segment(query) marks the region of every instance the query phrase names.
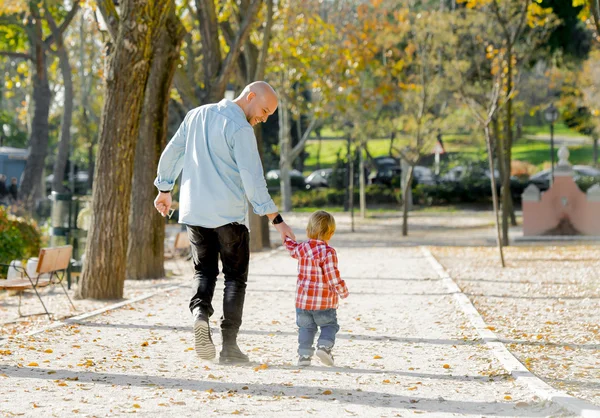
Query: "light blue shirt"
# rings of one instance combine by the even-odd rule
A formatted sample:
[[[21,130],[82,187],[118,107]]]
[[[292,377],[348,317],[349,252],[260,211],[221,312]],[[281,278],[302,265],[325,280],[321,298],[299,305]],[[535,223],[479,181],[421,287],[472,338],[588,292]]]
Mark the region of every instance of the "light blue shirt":
[[[179,208],[179,222],[190,225],[212,228],[235,222],[248,224],[246,218],[248,210],[246,196],[253,206],[255,213],[261,216],[277,212],[277,208],[269,195],[253,129],[247,120],[242,108],[231,101],[225,99],[218,103],[206,105],[193,109],[187,114],[176,133],[167,145],[160,158],[155,185],[159,190],[171,190],[178,176],[182,171]]]

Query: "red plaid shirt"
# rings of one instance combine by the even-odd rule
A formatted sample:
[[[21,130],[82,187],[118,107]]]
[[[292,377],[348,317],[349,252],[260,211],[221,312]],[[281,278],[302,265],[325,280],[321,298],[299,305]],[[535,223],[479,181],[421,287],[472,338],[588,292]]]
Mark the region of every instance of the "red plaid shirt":
[[[340,277],[337,255],[335,250],[323,241],[313,239],[300,243],[286,237],[285,244],[292,257],[298,259],[298,274],[296,304],[297,309],[314,310],[337,309],[339,301],[338,297],[344,298],[348,297],[348,290],[344,281]]]

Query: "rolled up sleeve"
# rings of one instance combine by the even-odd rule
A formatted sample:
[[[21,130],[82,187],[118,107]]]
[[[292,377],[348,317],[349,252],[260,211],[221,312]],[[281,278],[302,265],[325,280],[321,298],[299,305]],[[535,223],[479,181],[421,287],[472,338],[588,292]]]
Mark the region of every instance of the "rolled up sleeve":
[[[159,161],[156,178],[154,184],[159,190],[166,191],[172,190],[177,179],[183,167],[187,133],[186,132],[186,122],[185,118],[177,131],[165,148]]]
[[[233,147],[234,155],[240,174],[246,196],[252,205],[255,213],[260,216],[277,212],[277,207],[269,195],[255,136],[252,128],[244,127],[236,131],[233,136]]]

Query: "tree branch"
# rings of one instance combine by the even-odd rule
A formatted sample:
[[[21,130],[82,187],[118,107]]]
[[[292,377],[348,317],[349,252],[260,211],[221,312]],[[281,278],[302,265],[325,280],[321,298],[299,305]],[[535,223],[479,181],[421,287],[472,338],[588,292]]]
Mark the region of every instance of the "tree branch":
[[[97,0],[97,5],[107,26],[109,32],[113,41],[116,42],[119,30],[119,25],[120,21],[119,16],[114,5],[113,0]]]
[[[313,113],[311,121],[308,126],[302,137],[290,153],[290,161],[294,161],[300,154],[304,148],[306,141],[308,140],[311,133],[317,122],[317,117]]]
[[[525,0],[523,8],[523,10],[521,13],[521,18],[517,27],[514,34],[513,39],[509,39],[511,49],[515,44],[516,42],[519,37],[525,23],[525,22],[527,15],[528,6],[529,6],[531,0]]]
[[[60,26],[56,28],[56,24],[52,16],[47,7],[45,8],[45,12],[44,14],[46,19],[50,25],[50,20],[52,20],[54,26],[52,29],[52,34],[44,41],[46,45],[50,46],[52,43],[56,42],[56,38],[60,36],[62,37],[67,28],[79,10],[80,9],[80,5],[79,1],[76,1]]]
[[[217,76],[221,59],[221,50],[219,42],[219,37],[218,20],[214,0],[195,0],[198,22],[201,35],[202,52],[203,58],[205,84],[207,88],[212,85],[216,76]]]
[[[241,47],[245,42],[249,34],[252,23],[256,16],[261,0],[253,0],[246,10],[247,10],[245,18],[241,25],[235,40],[233,46],[225,59],[219,76],[216,85],[218,90],[223,89],[230,75],[239,56]]]
[[[593,20],[598,34],[600,37],[600,1],[598,0],[588,0],[590,8],[591,13],[593,17]]]
[[[267,6],[267,18],[263,36],[263,41],[258,60],[257,64],[256,73],[254,77],[255,80],[263,80],[265,73],[266,59],[268,52],[268,48],[270,43],[273,23],[273,0],[266,0]]]
[[[2,51],[4,50],[0,51],[0,56],[5,56],[18,59],[33,60],[33,56],[29,55],[31,54],[17,52],[7,51]]]

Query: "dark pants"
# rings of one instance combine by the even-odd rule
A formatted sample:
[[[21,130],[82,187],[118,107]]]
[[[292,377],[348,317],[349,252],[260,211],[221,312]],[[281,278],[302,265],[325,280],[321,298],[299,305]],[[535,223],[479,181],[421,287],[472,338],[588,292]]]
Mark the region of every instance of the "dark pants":
[[[234,223],[215,228],[206,228],[198,226],[187,226],[188,235],[190,240],[195,272],[192,287],[193,293],[189,306],[192,311],[198,307],[211,317],[214,312],[212,301],[216,284],[216,280],[219,273],[218,260],[220,255],[223,268],[225,283],[223,303],[223,315],[221,325],[223,338],[235,338],[242,323],[243,305],[244,304],[249,262],[249,232],[244,224]]]

